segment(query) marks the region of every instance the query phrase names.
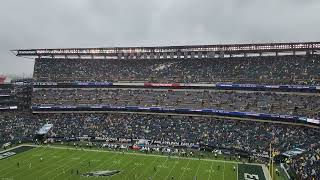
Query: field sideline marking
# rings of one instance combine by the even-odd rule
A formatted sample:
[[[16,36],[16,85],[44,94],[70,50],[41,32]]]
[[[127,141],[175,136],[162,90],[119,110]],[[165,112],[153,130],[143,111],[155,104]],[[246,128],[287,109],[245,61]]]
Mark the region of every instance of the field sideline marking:
[[[237,176],[236,174],[237,180],[238,180],[239,176],[238,178],[239,172],[239,164],[237,164]]]
[[[264,175],[267,180],[271,180],[271,172],[269,172],[268,168],[265,166],[261,165],[263,170]]]
[[[212,159],[208,159],[204,158],[199,160],[208,161],[212,162],[210,161],[225,163],[238,164],[242,163],[241,164],[244,162],[231,161],[219,160]],[[134,155],[147,156],[164,157],[164,158],[169,156],[166,155],[148,154],[147,155],[142,153],[136,153],[128,152],[124,152],[125,153],[124,154]],[[47,146],[29,145],[24,145],[26,146],[43,147],[53,148],[58,149],[63,149],[78,150],[82,150],[80,149],[76,149],[67,147],[51,146]],[[83,149],[83,151],[101,152],[114,153],[123,153],[119,151],[102,150],[90,149]],[[189,157],[189,158],[184,157],[170,156],[170,158],[175,159],[198,160],[200,159],[198,158],[193,158]],[[256,165],[260,166],[264,164],[252,163],[244,163],[247,164]]]
[[[201,161],[200,161],[195,175],[195,176],[197,180],[197,175],[200,168],[201,163],[203,162]]]
[[[223,174],[223,180],[225,179],[225,161],[223,164],[223,171],[222,176]]]

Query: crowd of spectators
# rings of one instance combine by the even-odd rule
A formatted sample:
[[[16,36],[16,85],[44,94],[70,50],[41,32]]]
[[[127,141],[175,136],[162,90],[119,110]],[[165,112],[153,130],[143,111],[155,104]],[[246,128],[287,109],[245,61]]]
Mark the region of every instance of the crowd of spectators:
[[[132,138],[153,140],[157,141],[185,143],[204,144],[226,148],[226,147],[235,148],[250,152],[261,152],[267,150],[271,141],[273,142],[275,148],[279,151],[285,151],[295,147],[309,148],[310,144],[319,142],[320,138],[318,131],[319,130],[305,127],[247,121],[243,121],[205,117],[166,116],[162,115],[117,114],[75,114],[71,113],[63,114],[33,114],[26,112],[15,113],[9,112],[3,112],[1,116],[0,136],[2,141],[24,140],[20,138],[32,138],[35,133],[40,127],[46,123],[52,123],[53,127],[49,134],[52,137],[80,137],[84,136],[95,137],[122,138],[128,139]]]
[[[6,84],[0,84],[0,110],[6,109],[19,108],[29,108],[30,106],[31,100],[32,88],[31,83],[25,84],[19,84],[10,83]]]
[[[47,104],[56,105],[98,105],[131,106],[158,107],[179,108],[202,109],[221,109],[229,111],[239,111],[288,115],[306,116],[312,118],[319,118],[320,106],[320,97],[318,94],[310,93],[296,93],[270,92],[257,92],[235,91],[200,90],[188,90],[142,89],[116,89],[112,88],[92,89],[39,89],[33,92],[33,105],[43,105]]]
[[[10,142],[14,142],[16,143],[22,141],[20,142],[28,141],[32,140],[36,131],[39,126],[40,121],[39,121],[29,112],[25,112],[17,110],[12,110],[14,111],[0,111],[0,144],[3,143]]]
[[[277,56],[247,57],[219,58],[211,59],[148,59],[138,60],[134,59],[128,60],[83,59],[37,59],[35,63],[34,72],[35,81],[71,82],[78,81],[106,81],[110,82],[119,81],[138,81],[161,82],[211,82],[257,83],[264,84],[307,84],[311,85],[320,83],[320,72],[319,74],[320,65],[319,56],[316,55],[312,56]]]
[[[310,179],[313,177],[319,178],[320,176],[320,148],[318,143],[316,146],[318,147],[311,148],[305,153],[299,156],[294,158],[290,164],[290,167],[300,179]]]
[[[6,109],[10,107],[11,106],[17,106],[18,104],[18,103],[15,96],[14,89],[12,84],[0,84],[0,110],[2,109]]]

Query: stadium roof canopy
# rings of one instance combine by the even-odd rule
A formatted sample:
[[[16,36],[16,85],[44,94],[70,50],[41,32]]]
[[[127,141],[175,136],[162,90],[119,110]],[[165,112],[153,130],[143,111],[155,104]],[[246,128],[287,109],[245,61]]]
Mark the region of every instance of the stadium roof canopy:
[[[290,55],[295,55],[301,53],[320,54],[320,42],[296,42],[292,43],[270,43],[248,44],[229,44],[207,45],[170,46],[142,47],[119,47],[97,48],[75,48],[53,49],[25,49],[11,50],[15,55],[20,57],[43,58],[76,58],[89,57],[94,58],[99,57],[121,59],[129,58],[140,59],[153,58],[161,57],[164,58],[173,58],[183,56],[185,57],[192,56],[192,58],[211,57],[218,55],[218,57],[227,57],[224,55],[231,57],[234,55],[241,55],[246,56],[252,54],[256,54],[260,55],[267,54],[271,54],[278,55],[282,53]]]

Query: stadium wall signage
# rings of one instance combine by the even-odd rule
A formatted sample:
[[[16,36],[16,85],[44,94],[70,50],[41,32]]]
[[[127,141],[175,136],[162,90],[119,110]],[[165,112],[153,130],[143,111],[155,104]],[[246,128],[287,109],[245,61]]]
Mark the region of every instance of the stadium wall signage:
[[[7,106],[5,107],[0,107],[0,110],[15,110],[19,108],[16,106]]]
[[[307,92],[311,93],[320,92],[320,86],[314,86],[292,85],[270,85],[248,84],[219,83],[213,84],[207,84],[185,83],[136,83],[114,82],[116,83],[108,82],[67,82],[63,83],[51,82],[34,82],[33,86],[34,89],[41,88],[76,88],[80,87],[91,88],[105,87],[112,88],[122,87],[141,88],[174,88],[197,89],[209,89],[232,90],[238,90],[261,91],[273,91],[296,92]]]

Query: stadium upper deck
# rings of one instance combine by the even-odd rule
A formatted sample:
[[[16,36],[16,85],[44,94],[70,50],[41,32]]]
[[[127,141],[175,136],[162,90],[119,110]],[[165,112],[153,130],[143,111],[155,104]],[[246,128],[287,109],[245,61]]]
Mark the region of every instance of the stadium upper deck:
[[[188,46],[139,47],[101,48],[59,49],[36,49],[12,50],[18,56],[36,58],[34,73],[34,78],[36,82],[107,82],[126,81],[163,82],[170,83],[174,82],[193,83],[201,82],[206,83],[226,82],[237,83],[274,84],[291,84],[318,85],[320,81],[320,74],[317,72],[320,67],[320,43],[316,42],[311,42],[307,43],[284,43],[250,44],[216,45]]]

